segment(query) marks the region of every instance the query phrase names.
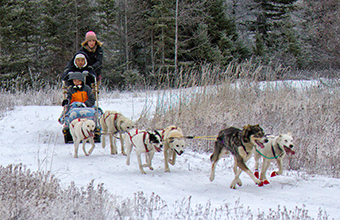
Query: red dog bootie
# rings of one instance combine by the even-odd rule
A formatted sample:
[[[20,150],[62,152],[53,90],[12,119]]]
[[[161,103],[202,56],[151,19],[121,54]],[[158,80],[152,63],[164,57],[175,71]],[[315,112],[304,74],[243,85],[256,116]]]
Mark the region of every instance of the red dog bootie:
[[[260,171],[256,170],[255,169],[254,176],[259,179],[259,172]]]
[[[266,185],[270,184],[268,180],[261,180],[261,183],[257,186],[261,187],[265,185]]]
[[[274,171],[271,173],[271,177],[274,177],[278,175],[276,171]]]

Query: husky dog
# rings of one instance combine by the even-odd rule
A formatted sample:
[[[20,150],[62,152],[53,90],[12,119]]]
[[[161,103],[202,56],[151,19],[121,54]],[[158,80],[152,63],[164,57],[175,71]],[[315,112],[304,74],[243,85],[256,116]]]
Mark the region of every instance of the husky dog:
[[[144,167],[149,167],[150,170],[153,170],[152,164],[152,160],[155,152],[160,152],[161,150],[161,141],[160,134],[156,131],[152,132],[143,130],[134,129],[130,129],[124,136],[125,141],[126,145],[127,157],[126,164],[130,166],[130,155],[132,151],[132,148],[135,147],[135,150],[137,157],[139,168],[142,174],[146,174],[146,173],[143,168]],[[141,154],[145,152],[146,164],[142,164],[141,155]]]
[[[282,174],[283,168],[282,161],[286,154],[290,154],[294,155],[296,153],[291,149],[294,147],[292,134],[289,132],[286,134],[281,134],[277,136],[269,135],[265,135],[268,141],[264,143],[264,147],[262,148],[257,147],[254,154],[255,162],[255,170],[254,175],[259,178],[261,182],[258,186],[262,186],[269,183],[266,176],[266,172],[269,166],[272,161],[276,161],[279,169],[278,171],[274,171],[271,173],[271,177]],[[263,160],[260,176],[258,171],[259,165],[259,161],[262,156]]]
[[[122,114],[115,111],[110,111],[108,110],[103,114],[100,120],[100,124],[102,129],[102,147],[105,148],[106,142],[105,144],[105,139],[107,135],[109,135],[111,154],[117,154],[117,150],[116,139],[114,139],[114,135],[118,133],[119,133],[120,137],[121,147],[121,154],[126,155],[124,148],[124,138],[123,138],[121,133],[126,132],[130,129],[134,128],[135,124],[133,121],[126,117]]]
[[[251,158],[253,154],[254,149],[254,145],[263,146],[262,141],[264,134],[263,129],[258,125],[248,125],[244,126],[242,130],[234,127],[230,127],[219,132],[215,145],[213,153],[210,158],[211,162],[213,162],[210,177],[210,181],[213,181],[215,177],[215,171],[216,165],[218,161],[224,152],[229,151],[233,154],[234,158],[234,171],[235,177],[230,186],[230,188],[236,189],[236,183],[241,187],[242,183],[239,177],[242,171],[245,171],[253,180],[256,184],[260,184],[260,179],[259,181],[244,163]]]
[[[176,159],[176,155],[181,155],[184,151],[185,141],[184,139],[182,130],[178,127],[174,125],[171,125],[161,131],[162,143],[164,147],[164,156],[165,172],[170,172],[169,166],[169,162],[171,165],[175,165]]]
[[[93,151],[95,147],[94,140],[95,121],[84,118],[83,119],[77,118],[79,119],[74,119],[70,124],[69,126],[71,135],[72,135],[73,140],[74,144],[74,158],[78,158],[78,150],[80,142],[82,141],[83,146],[83,150],[86,156],[89,156]],[[88,139],[91,144],[91,147],[88,153],[86,152],[85,145]]]

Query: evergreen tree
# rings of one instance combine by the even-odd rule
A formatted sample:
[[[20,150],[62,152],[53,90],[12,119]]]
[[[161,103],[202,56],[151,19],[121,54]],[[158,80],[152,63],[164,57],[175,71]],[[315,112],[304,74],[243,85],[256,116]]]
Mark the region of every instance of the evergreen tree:
[[[25,0],[16,2],[5,0],[1,2],[1,12],[0,16],[1,24],[0,30],[1,50],[1,73],[14,74],[20,73],[28,78],[30,78],[29,74],[37,71],[38,64],[37,60],[38,56],[40,37],[40,28],[39,13],[37,10],[37,5],[36,1]]]
[[[205,21],[208,26],[208,34],[211,39],[211,43],[212,47],[217,47],[221,54],[221,60],[220,64],[225,65],[232,61],[240,61],[250,56],[250,52],[238,38],[238,35],[234,18],[230,17],[226,14],[226,6],[224,0],[209,0],[205,2],[206,12],[206,17]]]
[[[293,21],[291,19],[291,13],[294,8],[294,4],[297,0],[253,0],[254,5],[250,8],[255,12],[256,20],[250,23],[250,30],[255,33],[255,41],[254,54],[261,57],[265,62],[269,62],[272,60],[280,60],[289,64],[295,64],[300,55],[300,50],[298,38],[294,29]]]
[[[63,72],[67,62],[72,57],[78,46],[78,44],[75,44],[75,40],[76,32],[74,18],[74,0],[46,0],[41,2],[42,21],[42,25],[41,27],[43,31],[41,36],[43,40],[41,45],[43,49],[42,52],[43,65],[42,67],[48,76],[54,79]]]

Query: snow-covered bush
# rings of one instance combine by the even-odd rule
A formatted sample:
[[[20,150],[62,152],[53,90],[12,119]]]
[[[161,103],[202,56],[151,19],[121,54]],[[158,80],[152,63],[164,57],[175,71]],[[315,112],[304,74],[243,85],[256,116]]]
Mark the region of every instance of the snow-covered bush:
[[[134,219],[138,220],[145,219],[205,219],[209,220],[218,219],[312,219],[308,214],[308,210],[296,207],[296,210],[289,210],[285,207],[274,210],[270,210],[269,214],[259,213],[256,216],[249,207],[245,208],[237,199],[234,205],[229,205],[225,204],[218,208],[212,208],[211,203],[201,204],[195,206],[191,204],[191,197],[178,201],[171,207],[157,195],[153,194],[148,197],[142,192],[136,192],[134,198],[123,198],[112,195],[105,190],[102,183],[95,187],[92,180],[87,187],[78,188],[72,183],[65,190],[60,186],[59,180],[49,173],[36,172],[32,172],[24,166],[20,165],[10,165],[6,167],[0,167],[0,219],[34,220],[57,219],[98,219],[102,220],[121,219]],[[320,209],[318,219],[327,219],[327,214]]]

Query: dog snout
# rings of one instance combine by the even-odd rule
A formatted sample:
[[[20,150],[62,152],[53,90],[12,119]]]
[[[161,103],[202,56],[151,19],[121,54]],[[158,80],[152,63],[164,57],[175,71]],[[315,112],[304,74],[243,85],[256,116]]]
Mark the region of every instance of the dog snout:
[[[292,148],[294,147],[293,144],[290,144],[289,147]]]
[[[266,138],[262,141],[265,143],[268,143],[269,140]]]

